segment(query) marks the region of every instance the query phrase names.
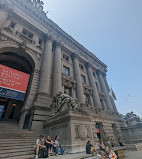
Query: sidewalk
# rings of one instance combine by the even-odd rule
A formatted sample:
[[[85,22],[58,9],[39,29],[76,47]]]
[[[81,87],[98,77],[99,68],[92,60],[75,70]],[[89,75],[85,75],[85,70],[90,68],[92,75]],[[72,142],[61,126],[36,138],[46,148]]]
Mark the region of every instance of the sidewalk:
[[[47,158],[49,159],[101,159],[98,157],[91,157],[91,155],[88,155],[84,153],[79,153],[75,154],[70,154],[55,156],[51,156]],[[125,159],[142,159],[142,150],[136,151],[126,150],[125,153],[125,157],[126,155]]]
[[[132,151],[130,150],[128,151],[129,150],[125,151],[125,155],[126,155],[125,159],[142,159],[142,150],[136,151]]]
[[[79,153],[75,154],[71,154],[61,155],[55,156],[51,156],[47,159],[92,159],[92,156],[91,158],[92,155],[88,155],[85,153]],[[101,159],[98,157],[93,157],[93,159]]]

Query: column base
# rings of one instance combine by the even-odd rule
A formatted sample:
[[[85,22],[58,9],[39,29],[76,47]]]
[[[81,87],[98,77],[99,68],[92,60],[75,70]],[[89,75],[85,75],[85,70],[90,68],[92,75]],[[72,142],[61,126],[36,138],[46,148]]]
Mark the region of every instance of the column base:
[[[22,129],[23,129],[26,115],[28,111],[23,110],[20,117],[19,124],[19,128]]]
[[[43,128],[43,125],[44,121],[48,120],[50,118],[51,114],[50,106],[52,102],[52,98],[47,94],[38,94],[33,106],[32,106],[31,110],[32,109],[34,113],[33,116],[32,125],[31,130],[42,132]]]

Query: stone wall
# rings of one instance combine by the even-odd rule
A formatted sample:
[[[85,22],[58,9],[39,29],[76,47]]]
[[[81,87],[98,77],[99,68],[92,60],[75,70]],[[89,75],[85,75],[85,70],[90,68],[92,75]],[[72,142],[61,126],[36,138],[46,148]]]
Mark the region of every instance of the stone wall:
[[[126,143],[127,144],[134,144],[142,142],[142,124],[138,124],[140,125],[134,125],[121,128],[121,129],[123,136],[124,140]]]

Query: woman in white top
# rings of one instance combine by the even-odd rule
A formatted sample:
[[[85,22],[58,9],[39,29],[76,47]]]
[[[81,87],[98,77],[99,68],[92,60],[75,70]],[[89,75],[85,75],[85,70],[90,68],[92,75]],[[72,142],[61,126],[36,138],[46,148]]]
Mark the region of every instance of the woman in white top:
[[[56,135],[55,140],[54,144],[55,142],[56,155],[58,155],[58,152],[60,148],[62,154],[64,154],[64,151],[62,147],[59,142],[59,136],[57,136]]]

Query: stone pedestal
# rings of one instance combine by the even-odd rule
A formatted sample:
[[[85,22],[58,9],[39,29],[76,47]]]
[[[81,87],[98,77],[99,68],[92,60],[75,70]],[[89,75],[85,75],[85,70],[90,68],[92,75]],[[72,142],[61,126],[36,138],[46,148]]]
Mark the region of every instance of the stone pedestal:
[[[60,142],[63,146],[67,153],[74,153],[81,152],[85,151],[86,144],[88,140],[92,140],[91,127],[91,120],[88,114],[84,112],[78,112],[74,110],[69,110],[60,113],[54,116],[44,124],[46,134],[49,134],[53,139],[57,134],[60,138]]]
[[[124,140],[126,143],[127,144],[132,144],[141,143],[142,145],[142,124],[137,124],[139,125],[133,125],[121,128]]]

